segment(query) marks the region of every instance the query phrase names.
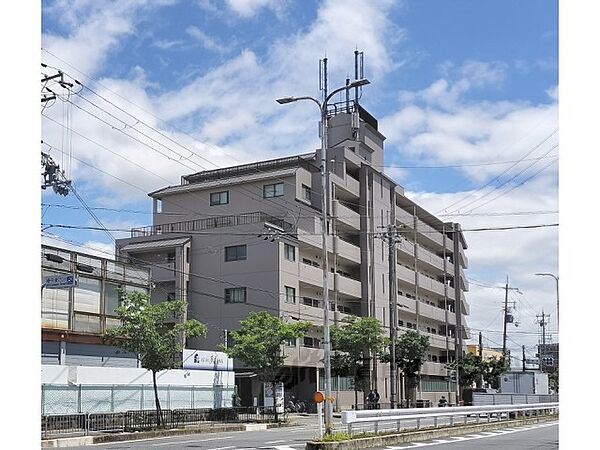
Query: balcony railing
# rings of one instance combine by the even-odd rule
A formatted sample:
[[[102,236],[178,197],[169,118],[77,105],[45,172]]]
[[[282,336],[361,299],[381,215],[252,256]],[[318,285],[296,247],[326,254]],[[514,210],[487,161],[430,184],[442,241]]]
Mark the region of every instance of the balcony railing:
[[[252,212],[233,215],[209,217],[207,218],[142,227],[131,229],[131,237],[143,237],[163,234],[168,233],[180,233],[200,231],[209,229],[238,226],[266,222],[271,223],[282,228],[288,232],[293,231],[293,226],[283,220],[262,212]]]

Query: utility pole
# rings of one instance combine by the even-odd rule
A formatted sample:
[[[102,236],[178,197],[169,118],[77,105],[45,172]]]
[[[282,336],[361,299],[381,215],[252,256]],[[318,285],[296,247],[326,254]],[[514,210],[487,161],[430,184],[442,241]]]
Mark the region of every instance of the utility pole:
[[[526,370],[526,360],[525,349],[525,345],[522,345],[522,371],[525,372]]]
[[[479,356],[481,360],[482,362],[483,360],[483,343],[482,332],[479,332]],[[480,377],[480,386],[483,387],[484,385],[484,381],[483,374],[481,374]]]
[[[507,338],[507,325],[509,321],[508,308],[508,294],[509,290],[513,290],[520,294],[519,288],[509,287],[509,280],[507,274],[505,289],[504,312],[503,336],[503,350],[502,352],[504,357],[506,358],[507,352],[506,348]],[[510,323],[512,323],[512,319],[511,317]]]
[[[382,233],[381,238],[386,241],[388,245],[389,275],[388,279],[389,283],[389,303],[390,333],[390,401],[392,410],[396,407],[397,399],[397,383],[396,378],[397,370],[395,348],[397,337],[397,328],[398,324],[397,313],[398,304],[397,302],[396,269],[396,244],[400,242],[401,238],[395,224],[388,224],[386,232]]]
[[[548,320],[550,316],[545,314],[543,309],[541,315],[536,315],[536,318],[542,330],[542,344],[540,347],[538,344],[538,353],[539,367],[543,372],[544,364],[544,356],[542,352],[546,352],[546,325],[548,324],[549,320],[547,322],[546,317]]]

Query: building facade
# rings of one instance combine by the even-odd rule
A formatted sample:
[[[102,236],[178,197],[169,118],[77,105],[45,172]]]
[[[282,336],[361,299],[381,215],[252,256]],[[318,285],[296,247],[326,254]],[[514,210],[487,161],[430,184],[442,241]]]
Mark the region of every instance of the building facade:
[[[106,344],[102,337],[108,327],[119,324],[114,310],[119,304],[119,287],[128,291],[150,292],[150,270],[140,267],[61,248],[43,245],[41,250],[42,284],[41,291],[42,365],[51,365],[123,367],[138,367],[137,356]],[[73,274],[77,282],[75,287],[67,288],[54,288],[45,285],[47,277],[62,276]]]
[[[227,342],[228,331],[236,329],[250,311],[264,310],[288,320],[308,320],[314,325],[306,337],[285,347],[287,372],[286,393],[307,401],[319,386],[323,364],[322,335],[323,324],[320,153],[311,153],[184,175],[180,185],[167,187],[149,194],[153,201],[153,225],[132,230],[132,237],[117,241],[117,254],[120,260],[149,267],[156,287],[152,294],[154,301],[182,298],[188,300],[188,315],[210,326],[207,338],[189,342],[187,347],[211,350]],[[389,271],[388,245],[379,235],[389,224],[397,226],[402,241],[396,245],[397,311],[399,333],[415,329],[429,337],[430,347],[421,374],[418,397],[435,401],[443,394],[456,403],[456,384],[451,382],[446,365],[463,352],[468,334],[466,324],[469,306],[464,295],[469,287],[463,270],[467,267],[466,244],[459,224],[443,222],[404,195],[404,189],[383,172],[385,138],[378,130],[377,121],[358,104],[330,112],[328,137],[335,146],[328,148],[329,212],[327,243],[328,250],[331,323],[338,324],[348,316],[366,316],[379,318],[387,334],[390,326]],[[243,402],[250,405],[260,394],[260,386],[248,369],[239,367],[239,387]],[[383,403],[389,402],[389,365],[376,362],[371,370]],[[338,408],[352,405],[354,396],[348,380],[334,378],[333,383]]]

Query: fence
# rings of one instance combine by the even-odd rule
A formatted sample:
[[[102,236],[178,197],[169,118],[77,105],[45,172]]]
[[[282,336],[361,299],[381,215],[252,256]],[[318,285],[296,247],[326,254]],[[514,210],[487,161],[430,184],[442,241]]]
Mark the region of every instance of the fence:
[[[63,415],[103,413],[114,413],[135,410],[150,410],[154,408],[154,391],[152,386],[146,385],[62,385],[42,384],[41,407],[42,415]],[[158,385],[158,392],[161,405],[165,410],[186,409],[208,409],[223,408],[232,406],[233,386],[182,386]]]
[[[155,410],[133,410],[124,412],[112,413],[91,413],[73,414],[43,415],[41,419],[41,432],[42,438],[53,438],[63,436],[87,435],[100,432],[116,432],[149,430],[157,428],[157,414]],[[205,408],[189,409],[161,410],[161,428],[170,429],[193,425],[221,423],[235,423],[274,422],[275,416],[272,411],[264,408],[244,407],[220,408],[215,409]],[[286,414],[279,414],[279,419],[286,419]]]

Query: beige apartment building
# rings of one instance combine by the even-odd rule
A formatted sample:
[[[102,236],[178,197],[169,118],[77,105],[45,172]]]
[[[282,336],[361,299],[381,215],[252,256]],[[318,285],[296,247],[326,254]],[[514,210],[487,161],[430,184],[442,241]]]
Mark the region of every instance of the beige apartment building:
[[[286,367],[285,393],[307,401],[322,384],[323,351],[321,343],[323,322],[320,206],[321,202],[320,153],[311,153],[184,175],[180,185],[167,187],[149,194],[154,204],[153,225],[132,230],[132,237],[116,242],[119,258],[150,267],[155,285],[151,301],[163,301],[175,298],[188,300],[188,315],[209,325],[209,336],[186,343],[188,347],[209,350],[227,342],[227,336],[250,311],[264,310],[288,320],[308,320],[314,325],[307,337],[285,345]],[[396,246],[398,332],[417,330],[429,337],[430,347],[422,370],[418,397],[436,402],[442,394],[456,404],[455,386],[445,365],[465,349],[463,340],[468,338],[465,316],[470,312],[465,296],[468,286],[463,270],[467,267],[466,244],[459,224],[443,222],[406,197],[403,188],[384,174],[384,137],[378,130],[377,121],[361,106],[347,108],[332,111],[329,120],[329,142],[336,143],[328,150],[330,200],[328,229],[330,318],[334,325],[350,315],[377,317],[389,333],[389,264],[387,243],[379,235],[389,223],[397,226],[402,240]],[[244,403],[251,405],[256,397],[260,399],[261,383],[252,375],[251,368],[236,367],[238,388]],[[348,379],[334,378],[333,383],[337,408],[350,407],[355,396]],[[389,365],[377,363],[372,371],[382,403],[389,403]]]

